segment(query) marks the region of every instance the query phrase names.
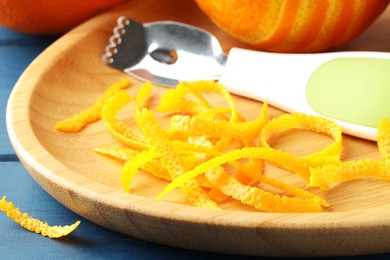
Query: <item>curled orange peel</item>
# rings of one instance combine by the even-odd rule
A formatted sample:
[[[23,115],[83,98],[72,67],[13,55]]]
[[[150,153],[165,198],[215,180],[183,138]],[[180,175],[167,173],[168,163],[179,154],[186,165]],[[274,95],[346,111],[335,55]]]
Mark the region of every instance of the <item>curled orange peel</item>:
[[[107,100],[113,96],[113,95],[121,90],[128,88],[130,85],[130,81],[126,78],[114,83],[105,90],[104,95],[98,98],[93,105],[69,118],[60,121],[55,124],[54,127],[57,131],[68,132],[79,132],[88,125],[92,123],[101,119],[103,105],[107,102]]]
[[[221,84],[213,81],[199,81],[197,82],[181,82],[176,88],[165,91],[156,109],[158,113],[171,113],[171,123],[166,129],[161,126],[151,109],[147,108],[146,103],[153,90],[150,82],[145,83],[134,97],[129,96],[126,91],[116,88],[106,95],[100,109],[101,117],[108,129],[124,147],[105,146],[96,148],[95,152],[122,160],[124,165],[121,171],[121,182],[124,190],[131,191],[132,180],[141,169],[169,182],[165,188],[155,199],[161,199],[178,187],[191,205],[207,208],[220,209],[218,204],[229,198],[233,198],[262,211],[273,212],[316,212],[329,206],[328,202],[310,191],[287,184],[275,178],[264,176],[264,161],[295,173],[307,182],[307,187],[319,187],[325,191],[330,183],[360,178],[375,178],[388,179],[390,150],[390,122],[385,118],[378,127],[378,148],[383,160],[378,162],[367,159],[345,162],[340,160],[342,149],[342,134],[340,128],[333,122],[324,118],[295,113],[280,115],[269,122],[268,107],[265,102],[258,118],[248,121],[241,116],[231,95]],[[320,151],[304,156],[298,156],[273,148],[268,143],[269,139],[281,133],[296,128],[301,128],[329,136],[334,140],[329,146]],[[117,118],[118,111],[134,101],[135,105],[134,123],[141,130],[135,134],[133,128]],[[218,94],[223,96],[228,106],[215,107],[205,98],[204,93]],[[269,185],[282,193],[275,193],[262,189],[263,185]],[[260,147],[254,144],[260,139]],[[73,123],[71,119],[69,128],[73,128]]]
[[[141,151],[134,150],[127,147],[108,146],[94,147],[94,151],[99,154],[105,155],[110,157],[122,160],[122,161],[127,162],[138,155]],[[157,178],[163,179],[169,181],[171,180],[171,178],[165,167],[157,160],[152,160],[142,163],[137,163],[138,167],[145,171],[150,173]],[[128,184],[123,188],[130,190],[131,180],[130,178],[130,184]],[[125,174],[125,170],[121,170],[121,175]]]
[[[236,105],[230,93],[225,89],[223,85],[213,81],[195,81],[193,82],[180,82],[176,87],[165,92],[161,98],[161,101],[157,107],[157,111],[162,112],[178,112],[194,116],[203,114],[206,115],[212,113],[221,115],[222,111],[227,111],[231,113],[230,120],[232,123],[242,119],[242,116],[238,113]],[[217,108],[218,111],[214,110],[213,106],[204,98],[202,94],[203,92],[208,93],[214,93],[223,95],[229,105],[230,108]],[[188,98],[189,95],[193,96],[195,100]],[[222,116],[221,117],[226,119],[226,117]]]
[[[123,90],[116,93],[110,97],[104,105],[102,111],[102,118],[107,128],[112,134],[118,140],[128,146],[137,149],[145,149],[149,148],[144,136],[138,134],[131,130],[129,125],[122,121],[116,117],[118,111],[135,99],[128,95],[126,91]]]
[[[321,167],[311,168],[310,171],[311,172],[310,181],[308,185],[310,187],[319,187],[324,190],[328,190],[328,184],[336,182],[342,182],[359,179],[366,178],[387,180],[390,180],[390,163],[381,161],[376,161],[369,159],[359,159],[361,160],[348,161],[325,165]]]
[[[197,90],[190,88],[181,82],[181,83],[176,86],[176,88],[170,89],[164,92],[156,109],[158,112],[162,112],[181,113],[191,115],[196,115],[202,113],[206,111],[211,107],[209,103],[199,94]],[[192,99],[186,97],[193,93],[196,96]]]
[[[260,210],[268,212],[319,212],[322,208],[321,199],[313,197],[309,198],[303,198],[282,196],[265,191],[259,188],[243,184],[233,177],[225,172],[222,167],[214,168],[214,171],[207,171],[206,176],[210,181],[214,185],[225,194],[239,200],[246,205],[252,206]]]
[[[337,182],[342,182],[359,179],[375,179],[390,180],[390,136],[390,123],[387,118],[383,118],[378,126],[378,131],[377,135],[378,139],[377,144],[382,160],[380,161],[376,161],[369,158],[349,161],[342,161],[333,164],[329,164],[319,167],[310,167],[310,179],[307,187],[319,187],[324,190],[329,190],[329,184]]]
[[[130,191],[131,184],[133,179],[140,168],[155,159],[158,155],[156,149],[152,148],[149,149],[141,152],[132,157],[128,160],[127,161],[121,171],[121,183],[125,191]]]
[[[223,137],[236,139],[237,140],[249,140],[253,139],[258,136],[262,128],[266,123],[268,119],[268,107],[266,103],[263,106],[262,111],[260,115],[257,119],[251,121],[241,122],[233,122],[224,120],[216,119],[211,120],[206,118],[195,116],[188,116],[176,115],[172,116],[171,121],[171,129],[175,132],[184,133],[188,135],[204,135],[223,138]]]
[[[342,132],[340,127],[332,121],[322,117],[303,114],[301,113],[295,113],[293,114],[285,114],[278,117],[267,123],[262,130],[261,135],[261,145],[266,147],[270,147],[267,141],[270,137],[279,133],[285,131],[296,128],[300,128],[310,130],[322,134],[329,135],[335,141],[323,150],[313,154],[306,156],[309,159],[321,158],[325,158],[329,157],[333,159],[336,157],[340,157],[342,149]]]
[[[159,124],[154,116],[152,111],[145,108],[137,109],[136,116],[137,124],[148,139],[150,143],[156,150],[161,162],[167,169],[172,179],[174,179],[187,170],[187,167],[183,160],[174,149],[166,133]],[[180,187],[188,202],[192,205],[205,208],[210,208],[219,209],[218,205],[208,197],[207,193],[203,190],[195,179],[186,182]]]
[[[383,161],[390,161],[390,124],[389,119],[386,118],[382,119],[378,127],[377,139],[378,139],[377,143],[379,151],[381,155]]]
[[[306,129],[312,131],[322,134],[328,135],[334,140],[332,144],[320,151],[301,157],[302,161],[301,165],[305,167],[306,170],[298,172],[303,179],[309,180],[310,174],[309,167],[319,166],[339,162],[340,160],[342,148],[342,132],[339,126],[332,121],[325,118],[298,113],[292,114],[284,114],[268,122],[263,128],[260,137],[260,142],[261,146],[273,149],[268,143],[268,139],[282,132],[296,128]],[[284,161],[279,162],[274,162],[275,165],[283,166]]]
[[[176,188],[181,186],[185,182],[189,180],[193,179],[199,175],[204,173],[209,170],[223,165],[230,162],[245,158],[257,158],[262,159],[267,161],[278,162],[283,162],[279,165],[284,168],[293,172],[302,172],[307,170],[308,168],[307,164],[304,158],[296,157],[288,153],[278,150],[271,149],[267,147],[244,147],[246,148],[238,149],[234,150],[215,157],[184,173],[176,178],[170,183],[166,186],[164,190],[155,198],[160,199]]]
[[[80,221],[76,221],[73,225],[59,226],[50,226],[47,222],[43,222],[30,216],[26,213],[20,212],[19,208],[16,208],[14,204],[6,200],[6,196],[3,196],[0,202],[0,210],[6,213],[8,217],[9,217],[26,229],[32,232],[34,232],[50,238],[57,238],[68,235],[76,229],[80,223]]]

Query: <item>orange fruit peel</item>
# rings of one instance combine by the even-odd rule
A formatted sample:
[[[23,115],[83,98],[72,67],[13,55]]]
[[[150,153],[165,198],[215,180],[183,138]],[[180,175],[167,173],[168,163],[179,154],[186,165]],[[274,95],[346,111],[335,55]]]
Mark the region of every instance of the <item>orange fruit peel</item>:
[[[107,146],[103,146],[94,148],[94,152],[103,155],[118,159],[124,162],[128,162],[140,154],[140,152],[127,147]],[[158,161],[153,159],[143,163],[137,163],[139,168],[145,171],[150,173],[157,178],[163,179],[169,181],[171,180],[171,178],[165,167]],[[130,190],[131,180],[131,178],[127,181],[124,180],[122,183],[123,184],[128,182],[124,188]],[[127,170],[122,170],[121,173],[125,175]],[[149,156],[155,155],[150,152]],[[128,177],[123,176],[127,179]]]
[[[265,102],[257,119],[247,121],[239,113],[232,97],[221,84],[211,81],[182,82],[175,88],[164,92],[156,109],[159,113],[170,113],[170,124],[164,129],[152,110],[147,107],[147,101],[153,90],[152,85],[148,82],[143,85],[135,97],[129,96],[126,90],[117,90],[105,100],[101,110],[101,117],[110,133],[114,135],[124,147],[106,146],[94,148],[95,152],[121,160],[123,165],[120,175],[121,182],[125,191],[130,192],[133,181],[137,173],[145,171],[169,183],[155,198],[160,200],[176,188],[180,190],[190,205],[206,208],[219,209],[219,204],[229,199],[234,199],[260,210],[268,212],[316,212],[329,207],[328,202],[307,189],[311,187],[318,187],[324,190],[329,189],[329,184],[337,181],[342,182],[353,179],[366,177],[388,179],[390,146],[390,122],[385,118],[378,127],[378,145],[383,161],[376,162],[368,159],[347,162],[341,161],[342,143],[342,133],[340,128],[333,122],[325,118],[296,113],[292,114],[284,114],[268,121],[268,107]],[[292,129],[304,129],[328,136],[334,140],[325,149],[303,156],[297,156],[270,146],[269,140],[281,133]],[[296,174],[306,183],[306,189],[291,185],[277,179],[266,176],[264,165],[266,162]],[[117,118],[119,111],[134,101],[135,105],[134,121],[139,130],[136,136],[133,128]],[[206,93],[222,95],[229,107],[213,107],[204,94]],[[260,146],[254,145],[259,140]]]
[[[287,212],[291,213],[296,212],[317,212],[321,210],[322,206],[319,199],[313,198],[308,198],[304,199],[296,197],[292,197],[282,196],[268,192],[256,187],[252,187],[248,185],[245,185],[240,182],[231,175],[225,172],[222,167],[218,167],[206,172],[206,176],[212,184],[225,194],[230,196],[242,202],[243,204],[255,207],[257,209],[268,212]]]
[[[0,201],[0,210],[6,213],[8,217],[12,219],[24,228],[32,232],[34,232],[50,238],[59,238],[68,235],[76,229],[80,223],[80,220],[71,225],[61,226],[51,226],[47,223],[34,218],[30,216],[26,213],[22,213],[12,202],[6,200],[6,196],[4,195]]]
[[[108,129],[113,135],[116,138],[121,142],[130,147],[137,149],[146,149],[149,147],[145,138],[145,137],[132,131],[128,125],[124,122],[120,120],[116,116],[120,109],[121,109],[134,100],[134,99],[129,96],[126,91],[119,91],[113,95],[108,99],[104,105],[101,113],[103,121]]]
[[[383,118],[378,126],[378,131],[377,135],[378,137],[377,146],[382,158],[382,161],[376,161],[369,159],[363,159],[341,162],[325,165],[321,167],[310,167],[310,178],[308,187],[319,187],[324,190],[329,189],[329,184],[337,182],[342,182],[359,179],[368,178],[375,179],[390,180],[389,171],[390,173],[390,124],[387,118]]]
[[[151,147],[156,150],[156,155],[167,170],[171,178],[174,179],[187,169],[188,165],[185,160],[186,157],[180,156],[169,139],[169,135],[167,133],[158,122],[152,111],[142,106],[152,89],[150,82],[148,82],[143,85],[136,98],[136,111],[135,116],[136,122],[141,131],[147,139]],[[190,180],[182,185],[181,190],[185,196],[187,201],[192,205],[205,208],[210,208],[219,209],[218,205],[208,197],[207,193],[202,189],[197,180]]]
[[[151,145],[157,150],[160,161],[167,169],[172,179],[176,178],[186,171],[186,165],[182,158],[176,153],[165,132],[158,123],[152,112],[145,108],[143,109],[137,110],[136,117],[137,124],[143,132],[149,139]],[[195,206],[207,208],[212,208],[219,209],[218,205],[208,197],[207,193],[201,188],[196,180],[189,180],[183,183],[180,188],[189,203]]]
[[[374,161],[370,159],[362,159],[358,160],[348,161],[325,165],[321,167],[315,167],[310,169],[310,180],[308,186],[311,187],[319,187],[324,190],[328,190],[328,185],[332,183],[339,182],[343,182],[365,178],[379,179],[386,180],[390,180],[389,171],[390,173],[390,164],[387,162],[378,161]]]
[[[303,0],[299,1],[279,0],[195,0],[199,7],[213,23],[235,38],[257,49],[275,52],[307,52],[319,52],[345,44],[364,32],[382,13],[387,7],[389,0],[353,0],[349,1],[327,0]]]
[[[386,161],[390,161],[390,124],[389,119],[385,118],[383,119],[382,119],[378,127],[378,132],[377,137],[378,141],[377,142],[379,151],[383,160]]]
[[[229,121],[216,119],[212,120],[205,118],[197,116],[188,116],[176,115],[172,116],[171,121],[171,130],[175,133],[185,134],[190,135],[206,135],[212,137],[222,137],[231,138],[237,140],[251,140],[258,136],[259,133],[267,121],[267,108],[266,104],[263,108],[262,112],[258,119],[252,121],[240,122],[233,123]]]
[[[130,85],[130,81],[127,79],[122,79],[122,80],[114,83],[105,90],[104,94],[95,101],[95,103],[88,108],[84,110],[79,112],[71,117],[67,118],[56,123],[54,127],[57,131],[68,132],[78,132],[88,125],[101,119],[103,105],[107,102],[107,100],[113,96],[113,95],[121,90],[128,88]]]
[[[243,147],[245,148],[238,149],[224,153],[209,160],[186,172],[174,179],[165,188],[155,199],[160,199],[176,188],[181,186],[185,182],[194,178],[208,171],[224,165],[230,162],[234,162],[244,158],[259,158],[266,161],[277,162],[282,162],[280,166],[286,169],[296,173],[304,172],[308,171],[308,166],[304,158],[297,157],[285,152],[265,147]],[[287,186],[282,185],[278,182],[273,182],[268,179],[270,185],[274,184],[280,188],[284,187],[286,190]],[[264,178],[260,179],[264,181]]]
[[[137,173],[140,168],[155,159],[158,155],[156,149],[151,148],[149,149],[141,152],[132,157],[128,160],[126,162],[124,166],[121,171],[121,182],[122,186],[125,190],[129,192],[130,191],[131,183],[133,179]]]
[[[205,117],[209,117],[215,115],[221,115],[227,112],[231,113],[230,120],[231,122],[235,122],[243,118],[237,111],[236,105],[230,93],[219,83],[211,81],[196,81],[192,82],[180,82],[176,87],[165,92],[161,98],[156,110],[159,112],[166,112],[183,113],[189,115],[203,115]],[[225,108],[221,107],[215,108],[203,97],[202,93],[214,93],[222,95],[227,102],[230,108]],[[193,99],[189,98],[190,95]]]
[[[309,167],[319,166],[327,164],[331,164],[340,161],[342,146],[342,132],[339,126],[332,121],[325,118],[298,113],[292,114],[285,114],[278,117],[267,123],[263,128],[260,137],[261,146],[270,148],[272,149],[268,143],[268,139],[282,132],[297,128],[309,130],[318,133],[328,135],[334,140],[333,143],[321,151],[300,158],[303,162],[298,164],[303,168],[296,172],[305,180],[309,180],[310,174]],[[283,160],[278,162],[276,161],[272,163],[275,165],[284,168],[285,161]]]
[[[330,136],[335,141],[323,150],[313,154],[308,155],[307,158],[313,160],[317,158],[331,158],[332,160],[328,162],[330,163],[334,160],[338,161],[341,155],[342,147],[342,132],[339,126],[332,121],[322,117],[309,115],[298,113],[292,114],[285,114],[267,123],[267,125],[262,129],[261,136],[261,145],[265,147],[271,147],[268,143],[269,138],[282,132],[296,128],[304,129],[312,131]]]

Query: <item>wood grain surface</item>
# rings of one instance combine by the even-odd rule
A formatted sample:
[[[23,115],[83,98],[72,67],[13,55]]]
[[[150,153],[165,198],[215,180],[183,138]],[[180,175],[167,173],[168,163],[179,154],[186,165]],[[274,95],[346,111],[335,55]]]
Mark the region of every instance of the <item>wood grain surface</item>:
[[[100,145],[118,144],[100,121],[79,133],[71,134],[60,133],[53,130],[54,123],[77,112],[93,103],[108,85],[127,75],[102,64],[100,59],[118,16],[125,15],[142,22],[161,20],[175,20],[198,26],[212,32],[221,42],[226,53],[232,47],[250,48],[227,35],[212,24],[191,0],[150,0],[138,1],[134,0],[98,16],[67,33],[41,54],[29,67],[18,81],[11,95],[7,115],[7,125],[11,142],[20,159],[33,178],[53,197],[78,214],[109,229],[142,239],[181,248],[231,254],[271,256],[317,256],[350,255],[390,252],[390,197],[390,183],[377,180],[362,180],[333,185],[330,191],[324,193],[316,189],[310,190],[326,199],[332,207],[319,213],[297,214],[263,213],[230,200],[221,204],[222,210],[202,209],[186,205],[182,196],[177,190],[160,201],[152,199],[168,184],[145,174],[138,174],[134,182],[132,195],[122,191],[119,179],[119,172],[123,164],[96,154],[91,149]],[[272,140],[272,145],[298,155],[304,155],[324,148],[332,142],[328,137],[301,130],[296,130]],[[339,50],[357,50],[390,51],[390,11],[386,11],[373,26],[357,39]],[[376,143],[344,135],[342,160],[366,158],[379,159]],[[235,96],[239,111],[248,119],[256,118],[263,104],[259,102]],[[305,184],[295,175],[269,166],[266,173],[303,188]],[[128,93],[136,93],[143,82],[131,78],[133,84]],[[164,88],[156,86],[153,91],[156,103]],[[282,111],[271,108],[271,118],[280,115]],[[131,115],[124,118],[133,125]]]

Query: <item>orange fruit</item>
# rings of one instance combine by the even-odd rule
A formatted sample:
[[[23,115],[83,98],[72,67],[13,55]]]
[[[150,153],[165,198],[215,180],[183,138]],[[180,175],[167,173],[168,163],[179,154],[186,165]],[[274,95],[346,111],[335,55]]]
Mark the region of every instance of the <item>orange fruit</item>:
[[[389,0],[195,0],[202,11],[218,26],[234,37],[241,41],[252,45],[259,49],[277,52],[319,52],[334,47],[342,45],[359,35],[373,23],[387,7]]]
[[[102,11],[109,8],[126,1],[127,0],[27,0],[0,0],[0,25],[17,31],[34,34],[62,34]]]

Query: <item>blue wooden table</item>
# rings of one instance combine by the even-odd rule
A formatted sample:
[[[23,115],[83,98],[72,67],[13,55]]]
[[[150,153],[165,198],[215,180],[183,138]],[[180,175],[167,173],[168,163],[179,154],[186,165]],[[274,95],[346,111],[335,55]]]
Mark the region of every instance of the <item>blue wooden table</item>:
[[[7,101],[14,85],[24,70],[35,57],[56,39],[56,37],[46,36],[34,36],[19,33],[0,27],[0,165],[0,196],[7,195],[7,199],[13,202],[23,211],[52,225],[67,225],[81,219],[81,225],[69,236],[59,239],[50,239],[26,230],[8,218],[4,213],[0,212],[0,259],[127,259],[170,259],[174,258],[183,259],[213,259],[217,258],[228,259],[253,259],[248,257],[225,255],[219,255],[202,252],[198,252],[163,246],[116,233],[99,226],[81,217],[64,207],[49,195],[32,179],[19,161],[8,139],[5,116]],[[388,259],[390,254],[380,254],[382,255],[368,256],[342,257],[342,259]]]

